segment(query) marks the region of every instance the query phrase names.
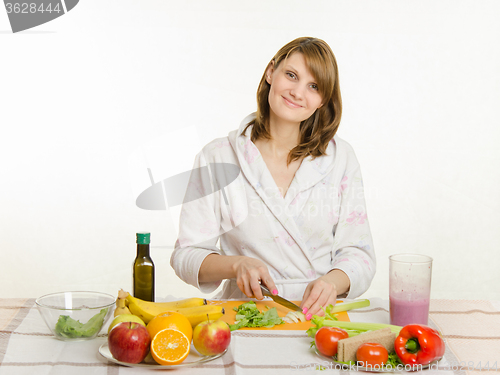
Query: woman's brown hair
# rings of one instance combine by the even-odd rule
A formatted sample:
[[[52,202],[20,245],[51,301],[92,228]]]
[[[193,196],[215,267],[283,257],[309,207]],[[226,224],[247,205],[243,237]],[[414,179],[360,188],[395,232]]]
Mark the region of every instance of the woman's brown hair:
[[[275,69],[293,53],[298,52],[303,54],[306,64],[317,82],[323,105],[314,112],[314,114],[300,123],[300,143],[290,151],[287,162],[288,164],[295,160],[304,158],[311,155],[313,159],[326,154],[326,148],[338,129],[342,111],[342,104],[339,83],[337,62],[331,49],[327,43],[320,39],[309,37],[302,37],[294,40],[282,47],[268,64],[260,82],[257,92],[257,109],[256,118],[247,125],[242,134],[244,134],[249,126],[253,125],[251,136],[253,142],[261,138],[271,139],[269,126],[270,108],[268,100],[270,85],[266,80],[266,73],[270,65],[274,62]]]

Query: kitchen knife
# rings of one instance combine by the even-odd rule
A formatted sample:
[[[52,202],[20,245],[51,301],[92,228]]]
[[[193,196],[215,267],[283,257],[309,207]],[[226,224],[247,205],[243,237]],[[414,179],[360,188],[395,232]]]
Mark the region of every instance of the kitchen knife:
[[[290,301],[281,297],[277,295],[273,295],[266,286],[265,286],[261,284],[260,286],[263,294],[265,296],[271,297],[275,302],[283,306],[292,310],[302,312],[302,309],[298,306]]]

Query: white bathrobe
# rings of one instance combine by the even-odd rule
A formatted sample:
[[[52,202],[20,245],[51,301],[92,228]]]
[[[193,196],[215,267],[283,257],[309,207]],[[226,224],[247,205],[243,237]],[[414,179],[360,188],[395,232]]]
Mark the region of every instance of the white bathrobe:
[[[171,265],[181,279],[207,293],[213,292],[221,283],[200,283],[198,277],[200,267],[205,257],[213,252],[223,255],[242,255],[260,259],[267,265],[270,274],[277,286],[280,295],[292,300],[301,300],[306,287],[310,282],[334,269],[345,271],[350,280],[350,288],[346,298],[356,298],[367,290],[374,276],[376,264],[371,235],[367,218],[360,167],[351,146],[336,135],[327,146],[327,155],[313,159],[309,156],[303,160],[293,179],[289,188],[283,198],[256,145],[250,140],[251,126],[243,136],[242,131],[252,117],[248,116],[241,124],[239,130],[233,131],[226,137],[217,139],[206,145],[196,158],[188,189],[196,189],[204,197],[184,203],[181,211],[179,236],[171,260]],[[200,177],[199,168],[220,163],[233,164],[241,170],[238,176],[226,186],[218,189],[223,183],[204,180]],[[227,280],[218,298],[242,298],[246,296],[238,289],[235,279]],[[207,195],[206,190],[215,192]],[[216,247],[220,239],[220,248]]]

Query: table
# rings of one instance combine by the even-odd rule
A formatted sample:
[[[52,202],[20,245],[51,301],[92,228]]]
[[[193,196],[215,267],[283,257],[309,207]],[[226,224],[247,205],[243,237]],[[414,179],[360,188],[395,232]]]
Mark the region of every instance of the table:
[[[34,303],[35,299],[0,299],[0,375],[41,374],[104,374],[108,375],[153,374],[151,370],[125,367],[109,363],[98,354],[98,347],[106,341],[105,328],[95,340],[76,342],[63,342],[54,338],[43,321]],[[500,374],[500,301],[442,300],[431,300],[429,324],[440,331],[444,336],[447,346],[444,358],[432,369],[422,370],[428,375],[461,375]],[[311,340],[301,331],[238,330],[233,332],[231,346],[223,357],[198,367],[185,368],[173,370],[180,374],[285,374],[316,373],[319,369],[329,373],[347,372],[333,369],[332,364],[326,363],[309,349]],[[352,321],[389,323],[388,300],[373,298],[369,308],[348,312]]]

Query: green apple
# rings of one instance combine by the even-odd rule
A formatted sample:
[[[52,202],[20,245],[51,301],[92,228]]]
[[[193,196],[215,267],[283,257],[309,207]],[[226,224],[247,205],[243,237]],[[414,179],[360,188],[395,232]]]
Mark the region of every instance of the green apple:
[[[117,325],[122,322],[133,322],[138,323],[144,326],[146,326],[143,320],[137,316],[132,314],[121,314],[117,316],[116,316],[111,323],[108,329],[108,335],[112,328],[113,328]]]

